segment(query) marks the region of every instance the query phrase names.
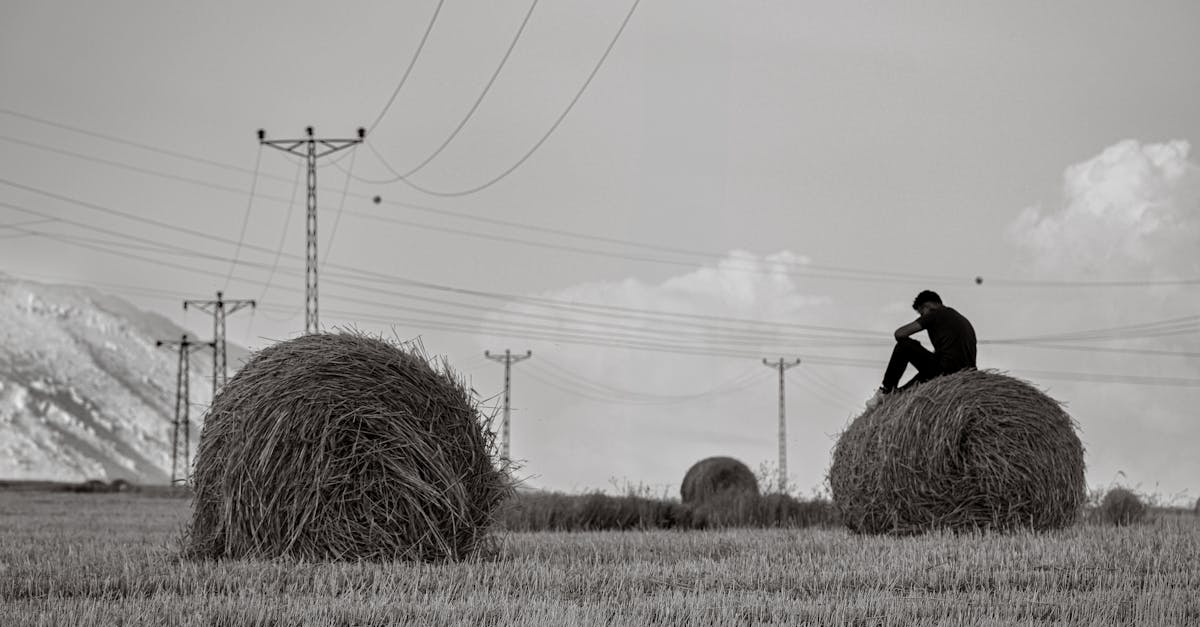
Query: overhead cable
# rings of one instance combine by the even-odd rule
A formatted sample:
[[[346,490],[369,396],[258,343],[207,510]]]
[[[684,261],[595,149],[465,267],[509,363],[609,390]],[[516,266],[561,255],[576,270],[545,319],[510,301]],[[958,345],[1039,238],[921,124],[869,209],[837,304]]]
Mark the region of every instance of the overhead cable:
[[[629,21],[641,0],[634,0],[627,14],[602,55],[570,102],[544,134],[535,142],[531,148],[512,165],[491,179],[473,187],[451,191],[435,189],[414,183],[396,171],[378,151],[370,141],[366,142],[369,148],[392,174],[399,177],[401,181],[412,188],[427,194],[446,197],[464,196],[479,192],[501,181],[521,166],[547,141],[578,102],[606,60],[624,31]]]
[[[388,113],[396,98],[408,79],[422,51],[444,4],[444,0],[439,0],[427,26],[403,74],[388,100],[375,119],[367,129],[368,133],[373,131]]]

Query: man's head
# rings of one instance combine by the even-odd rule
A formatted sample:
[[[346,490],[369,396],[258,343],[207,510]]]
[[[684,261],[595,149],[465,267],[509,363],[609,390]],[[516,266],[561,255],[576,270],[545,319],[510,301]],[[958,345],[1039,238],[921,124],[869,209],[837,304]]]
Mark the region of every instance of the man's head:
[[[921,315],[925,315],[929,311],[942,306],[942,302],[940,296],[935,292],[928,290],[924,290],[918,294],[914,300],[912,307],[916,311]]]

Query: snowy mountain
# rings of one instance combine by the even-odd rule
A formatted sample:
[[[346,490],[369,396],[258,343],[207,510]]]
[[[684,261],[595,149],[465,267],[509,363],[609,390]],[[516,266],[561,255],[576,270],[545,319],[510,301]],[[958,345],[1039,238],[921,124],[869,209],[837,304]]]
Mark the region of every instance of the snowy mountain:
[[[0,275],[0,479],[46,479],[64,481],[124,479],[140,483],[167,483],[171,469],[171,438],[175,406],[178,353],[169,347],[156,347],[155,340],[178,340],[185,331],[161,315],[142,311],[125,301],[89,288],[42,284]],[[198,439],[203,413],[211,399],[211,351],[204,349],[193,352],[190,374],[190,419],[193,456]],[[228,352],[230,368],[240,364],[245,351],[230,344]]]

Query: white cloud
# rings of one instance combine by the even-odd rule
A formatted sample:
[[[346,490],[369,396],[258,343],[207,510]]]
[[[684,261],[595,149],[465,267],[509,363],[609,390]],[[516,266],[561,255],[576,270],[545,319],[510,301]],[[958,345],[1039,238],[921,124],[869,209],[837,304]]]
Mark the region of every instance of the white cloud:
[[[1063,205],[1052,209],[1030,208],[1021,213],[1010,229],[1010,237],[1032,260],[1034,269],[1046,276],[1076,279],[1150,278],[1161,279],[1196,275],[1200,267],[1200,166],[1189,160],[1190,143],[1180,140],[1157,144],[1144,144],[1128,139],[1105,149],[1100,155],[1066,169],[1063,182]]]

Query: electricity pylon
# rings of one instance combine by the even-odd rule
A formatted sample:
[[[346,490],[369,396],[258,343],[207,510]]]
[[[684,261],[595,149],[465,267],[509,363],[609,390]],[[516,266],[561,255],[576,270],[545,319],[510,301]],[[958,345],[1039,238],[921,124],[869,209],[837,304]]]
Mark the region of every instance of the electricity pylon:
[[[778,470],[779,474],[778,479],[780,493],[786,493],[787,488],[786,428],[784,383],[785,371],[800,364],[800,359],[788,361],[781,357],[776,363],[766,359],[762,360],[764,365],[777,369],[779,376],[778,411],[779,415],[778,436]]]
[[[189,409],[190,403],[189,378],[190,355],[192,351],[213,346],[215,342],[196,342],[189,340],[188,335],[184,333],[179,341],[159,340],[155,345],[160,347],[166,345],[178,347],[179,357],[175,414],[172,437],[172,459],[171,482],[173,484],[180,480],[179,473],[179,458],[183,458],[183,470],[182,481],[186,484],[189,476],[190,462],[190,426]],[[180,427],[182,426],[182,443],[180,436]]]
[[[489,351],[485,351],[485,358],[503,363],[505,367],[504,374],[504,386],[503,415],[501,431],[501,453],[503,459],[510,459],[510,373],[512,364],[528,359],[532,356],[531,351],[526,351],[525,355],[513,355],[510,350],[506,349],[503,356],[499,355],[492,355]]]
[[[185,311],[191,306],[213,315],[214,326],[213,339],[213,387],[212,396],[215,400],[219,388],[224,386],[227,380],[226,321],[226,316],[248,306],[255,309],[256,303],[254,299],[224,300],[222,291],[216,291],[216,300],[183,300],[183,307]]]
[[[314,128],[310,126],[306,128],[307,137],[298,139],[267,140],[264,129],[257,130],[260,143],[306,159],[307,167],[306,256],[306,300],[305,333],[310,334],[319,332],[317,272],[318,265],[317,248],[317,204],[316,159],[359,144],[364,140],[366,132],[364,128],[358,128],[358,137],[354,139],[340,139],[314,138]]]

